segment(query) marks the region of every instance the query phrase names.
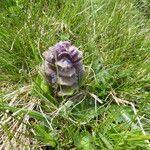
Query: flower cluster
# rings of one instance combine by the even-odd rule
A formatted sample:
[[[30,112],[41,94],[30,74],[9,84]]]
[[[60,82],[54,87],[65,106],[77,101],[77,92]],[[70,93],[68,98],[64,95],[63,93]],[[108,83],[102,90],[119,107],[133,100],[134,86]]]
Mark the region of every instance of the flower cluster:
[[[49,48],[48,50],[43,53],[44,60],[43,67],[44,71],[49,83],[55,87],[57,91],[57,95],[60,96],[70,95],[73,94],[74,89],[78,88],[79,84],[79,82],[81,79],[83,75],[84,71],[83,65],[81,61],[82,57],[82,53],[74,46],[69,42],[68,41],[64,41],[64,42],[61,41],[55,45],[54,46]]]

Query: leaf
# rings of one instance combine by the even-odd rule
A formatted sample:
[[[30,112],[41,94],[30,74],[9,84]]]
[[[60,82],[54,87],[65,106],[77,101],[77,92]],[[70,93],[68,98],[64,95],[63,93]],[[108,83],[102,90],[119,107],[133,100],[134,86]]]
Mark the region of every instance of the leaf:
[[[108,138],[104,137],[105,136],[100,133],[99,134],[99,135],[99,136],[104,143],[107,147],[109,150],[113,149],[112,145],[110,143],[107,139]]]
[[[95,148],[93,144],[93,140],[91,134],[90,136],[89,132],[85,131],[77,134],[76,135],[74,138],[74,143],[79,150],[95,150]]]
[[[139,136],[134,136],[127,139],[129,141],[139,141],[146,140],[150,140],[150,135],[144,136],[146,135],[137,135]]]
[[[40,113],[36,111],[31,110],[33,111],[23,108],[18,108],[4,104],[5,103],[0,102],[0,110],[4,110],[2,111],[8,110],[14,113],[11,115],[18,115],[18,117],[21,113],[26,114],[30,115],[29,116],[42,121],[46,121],[45,120],[44,116]],[[48,116],[45,117],[49,120],[50,120],[50,117]]]
[[[56,147],[56,141],[53,134],[52,133],[47,131],[40,125],[34,125],[35,132],[37,140],[41,142],[43,144],[49,145],[53,147]]]

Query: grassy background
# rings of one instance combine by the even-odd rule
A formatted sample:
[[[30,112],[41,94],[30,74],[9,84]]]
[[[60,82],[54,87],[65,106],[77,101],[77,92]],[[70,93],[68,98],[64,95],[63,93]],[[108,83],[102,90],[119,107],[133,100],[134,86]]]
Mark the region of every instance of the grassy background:
[[[150,54],[150,0],[144,0],[65,0],[51,0],[47,1],[41,0],[37,1],[33,0],[0,0],[0,9],[0,71],[1,94],[0,107],[0,149],[35,149],[88,150],[110,149],[119,150],[146,150],[150,149],[150,84],[150,66],[149,62]],[[86,67],[86,75],[80,90],[71,97],[59,98],[55,98],[52,89],[47,86],[39,72],[42,59],[41,54],[49,47],[61,40],[69,40],[82,50],[84,55],[83,62]]]

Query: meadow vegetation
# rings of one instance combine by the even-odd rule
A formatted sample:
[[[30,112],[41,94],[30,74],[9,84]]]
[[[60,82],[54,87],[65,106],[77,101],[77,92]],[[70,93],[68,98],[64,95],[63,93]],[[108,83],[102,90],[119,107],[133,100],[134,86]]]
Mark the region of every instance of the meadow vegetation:
[[[50,0],[1,0],[0,3],[0,85],[0,150],[4,149],[9,150],[13,149],[17,150],[28,149],[38,149],[77,150],[112,150],[150,150],[150,0]],[[40,67],[43,59],[41,54],[56,42],[69,40],[83,52],[83,62],[85,66],[86,73],[80,87],[79,91],[75,92],[72,96],[60,98],[55,97],[53,90],[45,81],[40,72]]]

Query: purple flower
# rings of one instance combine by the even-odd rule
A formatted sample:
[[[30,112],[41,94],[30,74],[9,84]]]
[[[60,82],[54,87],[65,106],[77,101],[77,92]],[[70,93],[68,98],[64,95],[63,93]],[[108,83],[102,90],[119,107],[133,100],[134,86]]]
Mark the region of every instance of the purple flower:
[[[73,94],[74,89],[75,89],[79,86],[79,82],[83,76],[84,70],[84,69],[83,65],[81,61],[82,57],[82,53],[74,46],[69,42],[68,41],[64,41],[64,42],[61,41],[55,45],[54,46],[49,48],[48,50],[43,53],[44,60],[43,67],[44,71],[49,83],[55,87],[56,87],[57,93],[58,96],[62,96],[69,95]]]

